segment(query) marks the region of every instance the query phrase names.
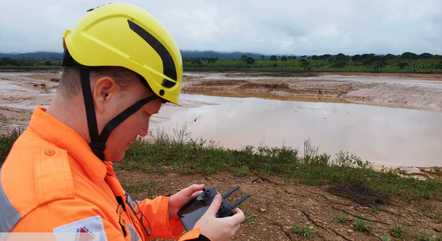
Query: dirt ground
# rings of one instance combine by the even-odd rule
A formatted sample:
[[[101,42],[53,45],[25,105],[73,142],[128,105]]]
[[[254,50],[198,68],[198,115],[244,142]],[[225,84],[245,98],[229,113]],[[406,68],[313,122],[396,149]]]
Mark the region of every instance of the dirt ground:
[[[133,196],[140,199],[157,195],[167,195],[172,194],[193,183],[204,183],[208,186],[214,187],[221,192],[239,184],[241,191],[253,195],[241,207],[247,218],[234,240],[244,241],[249,240],[275,241],[298,240],[345,240],[381,240],[386,235],[391,236],[395,227],[401,227],[402,233],[402,239],[392,238],[388,240],[418,240],[416,235],[423,232],[442,235],[442,202],[424,201],[407,203],[399,200],[392,200],[390,204],[376,207],[368,207],[330,193],[326,187],[314,187],[287,183],[278,177],[262,177],[258,176],[240,177],[235,177],[228,174],[219,174],[210,176],[194,175],[183,175],[174,173],[160,174],[149,174],[138,172],[120,171],[119,175],[124,185],[137,189],[137,187],[144,187],[145,192],[135,192]],[[292,231],[293,224],[302,227],[310,227],[313,231],[308,238]],[[370,231],[366,232],[356,231],[355,224],[356,220],[362,220],[370,227]]]
[[[180,175],[175,173],[155,174],[122,171],[119,174],[125,184],[135,190],[148,190],[135,192],[135,197],[142,198],[155,194],[171,194],[192,183],[204,183],[223,191],[234,185],[240,185],[243,191],[253,195],[242,207],[247,216],[247,220],[234,240],[276,240],[418,240],[417,235],[422,232],[442,235],[442,202],[425,200],[411,203],[395,200],[388,204],[376,207],[368,207],[330,193],[327,187],[312,187],[286,182],[276,177],[234,177],[228,174],[219,174],[212,176],[190,175]],[[245,97],[261,97],[286,100],[295,100],[361,103],[375,105],[400,107],[436,111],[442,111],[442,75],[386,74],[362,74],[332,73],[295,75],[285,74],[236,73],[186,73],[183,90],[187,93]],[[53,97],[61,73],[53,72],[49,73],[24,72],[20,73],[0,73],[0,134],[16,128],[26,127],[30,114],[36,105],[47,105]],[[401,227],[403,238],[382,239],[384,234],[392,236],[394,227]],[[356,222],[364,222],[371,227],[369,232],[360,232],[354,226]],[[312,228],[313,232],[294,232],[292,226]]]
[[[25,127],[30,117],[30,114],[37,105],[48,105],[54,95],[56,86],[58,86],[58,82],[60,73],[33,72],[9,73],[0,72],[0,134],[7,132],[14,129]]]

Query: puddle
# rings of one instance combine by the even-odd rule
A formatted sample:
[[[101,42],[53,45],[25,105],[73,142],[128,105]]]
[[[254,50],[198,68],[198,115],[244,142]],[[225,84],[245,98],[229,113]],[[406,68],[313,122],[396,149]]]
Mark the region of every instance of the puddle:
[[[218,97],[182,94],[184,109],[168,105],[164,106],[152,124],[151,129],[154,133],[158,131],[174,134],[177,129],[185,128],[192,138],[202,138],[215,141],[219,145],[230,148],[240,148],[248,145],[289,146],[302,151],[305,140],[309,140],[314,145],[319,147],[320,152],[335,153],[341,150],[352,152],[363,158],[377,164],[391,166],[442,166],[442,113],[438,112],[348,104],[299,102],[289,101],[266,100],[255,98],[240,98]]]

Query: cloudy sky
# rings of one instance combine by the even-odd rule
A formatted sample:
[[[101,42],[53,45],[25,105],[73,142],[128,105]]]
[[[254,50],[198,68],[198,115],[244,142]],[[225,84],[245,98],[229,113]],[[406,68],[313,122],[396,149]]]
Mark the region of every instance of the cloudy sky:
[[[384,54],[389,53],[397,54],[407,51],[419,53],[426,52],[442,55],[442,0],[275,0],[271,1],[257,0],[178,0],[174,1],[168,0],[129,0],[128,2],[144,7],[164,25],[176,40],[180,48],[186,50],[202,50],[255,52],[266,54],[329,54],[343,53],[347,54],[370,53]],[[64,29],[74,26],[79,17],[88,9],[110,1],[86,0],[67,1],[63,0],[14,1],[10,0],[1,0],[0,5],[0,52],[62,51],[61,39]]]

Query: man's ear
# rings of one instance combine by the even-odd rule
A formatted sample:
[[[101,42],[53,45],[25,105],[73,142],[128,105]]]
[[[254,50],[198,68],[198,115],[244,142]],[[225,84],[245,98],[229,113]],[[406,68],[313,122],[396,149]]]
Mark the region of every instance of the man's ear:
[[[110,102],[116,95],[120,89],[119,85],[116,82],[113,78],[104,76],[106,77],[97,78],[93,83],[93,93],[94,103],[96,111],[101,113],[105,111],[106,104]]]

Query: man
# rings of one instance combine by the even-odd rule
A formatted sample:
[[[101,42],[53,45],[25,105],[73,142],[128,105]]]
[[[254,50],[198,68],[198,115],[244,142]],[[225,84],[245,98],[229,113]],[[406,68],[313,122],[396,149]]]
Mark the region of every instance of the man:
[[[63,74],[57,94],[47,110],[39,107],[34,111],[28,127],[15,143],[0,172],[0,232],[51,232],[55,234],[86,234],[94,240],[149,240],[153,238],[179,238],[183,240],[210,240],[215,241],[230,240],[244,220],[244,214],[238,208],[234,216],[225,218],[215,218],[221,202],[219,193],[206,213],[197,223],[194,228],[183,235],[183,228],[177,215],[178,210],[202,190],[203,184],[192,185],[169,197],[159,197],[153,200],[133,201],[121,186],[112,168],[112,162],[122,160],[129,145],[139,136],[147,135],[150,116],[158,112],[164,102],[178,103],[182,73],[182,62],[180,53],[170,36],[147,12],[135,6],[126,4],[109,4],[89,11],[75,29],[66,31],[63,39],[65,51]]]

